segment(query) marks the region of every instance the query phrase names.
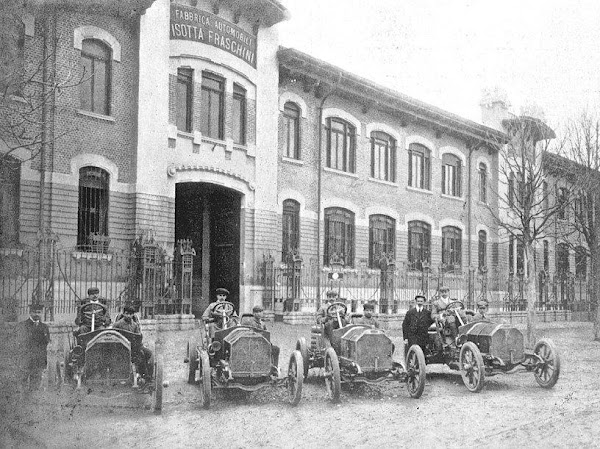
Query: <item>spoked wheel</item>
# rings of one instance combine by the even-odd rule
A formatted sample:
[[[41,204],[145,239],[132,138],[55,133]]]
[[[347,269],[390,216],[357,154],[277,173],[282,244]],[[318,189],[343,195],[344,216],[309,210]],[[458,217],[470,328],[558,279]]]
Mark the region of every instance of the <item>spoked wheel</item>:
[[[289,362],[288,369],[287,386],[290,403],[294,406],[298,404],[301,398],[304,378],[303,371],[304,373],[304,365],[302,356],[299,350],[295,350],[291,355]]]
[[[340,401],[341,381],[341,377],[338,357],[335,351],[331,346],[325,351],[324,370],[325,382],[329,399],[336,404]]]
[[[544,388],[552,388],[557,382],[560,372],[560,359],[555,346],[551,340],[547,339],[542,339],[537,342],[533,352],[545,361],[535,368],[534,373],[534,377],[539,385]]]
[[[424,390],[426,379],[426,366],[425,357],[421,347],[418,345],[412,345],[409,349],[406,357],[407,387],[409,394],[412,398],[420,398]]]
[[[152,408],[155,414],[159,414],[162,412],[163,392],[163,361],[162,356],[158,356],[154,362],[154,366],[155,388],[152,394]]]
[[[198,359],[197,348],[195,344],[190,341],[187,346],[188,368],[188,384],[195,384],[196,371],[198,368]]]
[[[308,376],[309,364],[309,359],[307,343],[305,338],[301,337],[296,344],[296,348],[300,353],[302,358],[303,364],[303,375],[305,378]]]
[[[466,342],[462,347],[460,353],[460,370],[463,381],[468,390],[472,392],[480,392],[484,386],[485,378],[485,368],[482,355],[478,347],[472,342]]]
[[[210,408],[211,398],[211,370],[209,358],[208,354],[203,348],[200,352],[200,357],[199,366],[201,377],[200,383],[201,383],[202,402],[202,406],[206,409]]]

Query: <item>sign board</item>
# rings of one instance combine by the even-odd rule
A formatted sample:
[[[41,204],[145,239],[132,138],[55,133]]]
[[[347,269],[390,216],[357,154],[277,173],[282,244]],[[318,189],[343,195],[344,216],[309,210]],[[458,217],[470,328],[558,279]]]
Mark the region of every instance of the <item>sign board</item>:
[[[217,15],[190,7],[171,3],[170,20],[170,40],[187,40],[199,42],[219,48],[241,59],[256,69],[256,62],[257,42],[256,37],[237,26],[224,20]]]

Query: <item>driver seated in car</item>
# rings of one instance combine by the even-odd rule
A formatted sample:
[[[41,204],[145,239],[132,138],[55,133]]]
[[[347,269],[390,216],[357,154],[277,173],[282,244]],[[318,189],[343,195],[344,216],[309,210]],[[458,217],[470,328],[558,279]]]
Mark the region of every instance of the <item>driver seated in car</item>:
[[[100,302],[99,298],[96,296],[90,298],[90,301],[78,307],[77,315],[74,323],[80,327],[72,333],[76,336],[90,332],[92,329],[92,322],[94,325],[94,330],[96,330],[108,327],[112,323],[106,306]]]
[[[439,288],[439,298],[433,302],[431,315],[432,319],[438,323],[442,328],[447,344],[451,345],[455,344],[456,337],[458,336],[458,327],[461,322],[457,322],[456,311],[464,324],[468,321],[465,313],[463,309],[451,310],[447,310],[449,304],[457,300],[450,299],[448,287],[444,286]]]
[[[326,294],[326,300],[322,306],[321,306],[317,312],[316,320],[318,325],[323,324],[327,321],[327,316],[326,312],[328,307],[335,301],[336,301],[338,296],[337,292],[332,290],[328,290]]]
[[[325,320],[324,327],[324,335],[326,339],[331,340],[331,336],[333,335],[333,330],[338,329],[344,327],[349,324],[350,321],[347,318],[345,313],[344,313],[339,309],[339,313],[334,312],[332,316],[327,315]],[[337,304],[342,304],[338,302]],[[331,304],[336,304],[335,302]]]
[[[210,337],[213,338],[216,330],[220,330],[226,327],[231,327],[237,323],[235,311],[227,320],[227,316],[224,320],[223,314],[215,313],[215,308],[220,304],[226,302],[229,291],[224,288],[216,288],[216,301],[209,304],[202,316],[203,321],[208,324],[208,329]]]
[[[152,351],[141,344],[139,350],[132,353],[132,359],[138,372],[145,381],[151,380],[153,368],[151,361]],[[112,328],[124,330],[132,333],[141,335],[141,328],[134,309],[132,307],[126,306],[123,310],[122,316],[113,324]]]

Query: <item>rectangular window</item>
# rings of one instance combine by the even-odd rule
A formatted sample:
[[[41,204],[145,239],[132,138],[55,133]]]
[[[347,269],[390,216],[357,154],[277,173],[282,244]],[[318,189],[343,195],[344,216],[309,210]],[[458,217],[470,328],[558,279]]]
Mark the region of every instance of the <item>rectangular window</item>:
[[[355,173],[355,140],[356,135],[354,126],[340,119],[328,118],[327,132],[328,136],[327,145],[327,167],[351,173]]]
[[[395,139],[388,135],[382,132],[373,132],[371,136],[371,177],[374,178],[391,182],[395,182],[395,155],[396,151],[395,146]]]
[[[461,196],[461,182],[462,178],[461,169],[461,161],[458,157],[447,153],[442,156],[442,193],[447,195],[459,197]]]
[[[369,231],[369,268],[379,268],[379,261],[384,255],[395,260],[395,220],[389,217],[382,215],[375,215],[370,216]]]
[[[0,247],[9,247],[19,242],[19,217],[20,195],[21,163],[7,154],[0,165]]]
[[[224,140],[224,79],[203,71],[202,80],[202,87],[201,104],[202,108],[201,125],[201,131],[203,135],[211,138]]]
[[[444,227],[442,230],[442,260],[443,268],[448,272],[460,271],[462,260],[462,234],[460,229],[453,227]]]
[[[246,122],[247,118],[246,103],[246,90],[237,84],[234,84],[233,89],[233,104],[232,108],[233,116],[233,129],[232,127],[233,140],[235,144],[244,145],[246,144]]]
[[[284,155],[289,158],[300,159],[299,140],[300,142],[300,108],[294,103],[290,102],[286,102],[284,106],[283,117],[283,135]]]
[[[332,259],[342,258],[346,266],[354,266],[354,213],[340,208],[331,208],[325,210],[325,218],[324,222],[325,232],[324,265],[330,265]]]
[[[409,149],[409,186],[421,189],[430,190],[430,153],[429,149],[419,144],[410,144]]]
[[[300,208],[300,204],[294,200],[285,200],[283,204],[282,229],[282,261],[286,262],[289,256],[295,251],[299,251],[300,227],[300,218],[299,214]]]
[[[487,203],[487,166],[481,162],[479,165],[479,201],[484,202],[482,203]]]
[[[408,231],[408,257],[409,269],[422,271],[424,269],[425,265],[430,263],[431,226],[427,223],[418,221],[409,222]]]
[[[176,97],[176,121],[177,129],[184,132],[192,133],[192,115],[193,89],[193,72],[191,69],[179,68],[177,74]]]
[[[99,40],[87,39],[82,42],[82,46],[80,62],[82,73],[82,79],[79,87],[80,91],[80,105],[81,109],[104,115],[110,115],[110,89],[111,81],[110,64],[112,52],[109,47]]]
[[[105,252],[108,247],[108,240],[102,238],[108,236],[108,195],[109,177],[107,172],[99,168],[93,167],[85,167],[80,169],[79,192],[78,228],[77,243],[78,248],[85,251],[90,251]]]
[[[487,233],[482,230],[478,232],[478,267],[480,271],[487,267]]]

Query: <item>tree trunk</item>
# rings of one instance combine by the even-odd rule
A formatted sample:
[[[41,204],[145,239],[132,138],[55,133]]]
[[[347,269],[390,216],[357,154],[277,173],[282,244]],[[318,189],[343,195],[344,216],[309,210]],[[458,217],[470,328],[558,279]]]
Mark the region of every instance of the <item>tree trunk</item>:
[[[527,243],[524,248],[526,265],[527,265],[526,274],[525,290],[527,305],[527,317],[526,342],[526,347],[532,348],[536,341],[536,333],[537,317],[536,313],[537,287],[537,282],[536,269],[533,255],[534,255],[533,243]]]

